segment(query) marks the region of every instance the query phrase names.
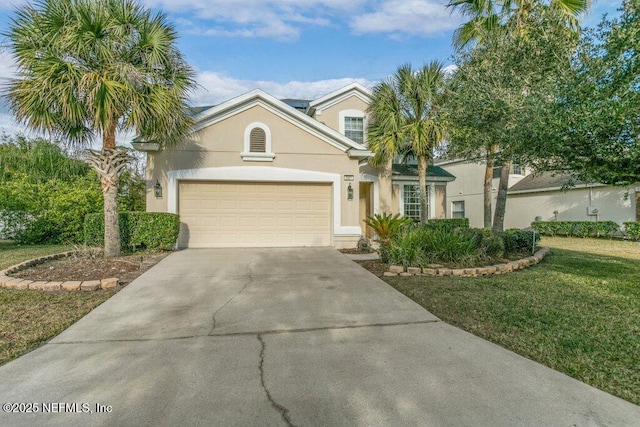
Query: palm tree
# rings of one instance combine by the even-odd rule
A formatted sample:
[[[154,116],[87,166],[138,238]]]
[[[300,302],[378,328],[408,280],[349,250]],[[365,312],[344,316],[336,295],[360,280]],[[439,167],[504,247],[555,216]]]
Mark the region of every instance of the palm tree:
[[[172,144],[182,139],[191,126],[186,103],[188,94],[194,86],[194,73],[176,47],[177,33],[164,14],[153,14],[132,0],[45,0],[20,8],[11,22],[8,35],[12,52],[18,65],[18,77],[9,83],[6,93],[17,119],[31,129],[50,134],[76,147],[89,147],[95,139],[101,139],[102,150],[87,150],[87,161],[99,174],[104,198],[105,236],[105,256],[117,256],[120,252],[117,204],[117,181],[130,156],[116,146],[116,130],[135,130],[143,139]]]
[[[426,178],[428,164],[432,159],[434,148],[444,140],[445,133],[437,115],[439,106],[442,100],[444,81],[444,71],[441,63],[434,61],[414,72],[409,64],[401,65],[392,77],[374,87],[373,98],[370,108],[370,123],[368,137],[369,147],[374,153],[373,164],[385,164],[386,169],[390,169],[394,157],[400,153],[408,157],[416,157],[418,161],[418,169],[420,192],[421,222],[425,223],[428,219]]]
[[[536,0],[451,0],[446,6],[457,10],[469,20],[461,25],[454,33],[453,40],[454,46],[459,49],[475,42],[481,44],[485,41],[485,36],[496,31],[519,31],[523,29],[527,20],[537,6],[541,5],[552,9],[567,26],[576,30],[578,29],[578,16],[587,10],[590,4],[590,0],[550,0],[546,1]]]

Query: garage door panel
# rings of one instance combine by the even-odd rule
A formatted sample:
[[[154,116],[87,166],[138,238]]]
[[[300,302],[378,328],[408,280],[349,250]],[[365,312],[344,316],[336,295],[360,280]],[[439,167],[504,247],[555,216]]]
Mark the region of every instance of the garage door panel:
[[[179,186],[179,210],[182,224],[179,246],[184,247],[255,247],[294,246],[329,246],[331,242],[331,184],[281,183],[240,183],[218,182],[181,182]]]

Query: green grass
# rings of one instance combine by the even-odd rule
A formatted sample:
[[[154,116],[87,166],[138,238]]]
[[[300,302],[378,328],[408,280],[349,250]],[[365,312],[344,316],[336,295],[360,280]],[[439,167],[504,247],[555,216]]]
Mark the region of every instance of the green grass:
[[[0,289],[0,365],[35,348],[58,334],[114,294],[114,290],[90,292],[50,292]],[[71,248],[61,245],[21,246],[9,241],[0,241],[0,270],[20,262],[40,256],[63,252]]]
[[[480,278],[426,277],[384,277],[385,281],[417,302],[444,321],[480,336],[586,383],[636,404],[640,404],[640,270],[637,265],[640,258],[640,243],[595,239],[551,238],[545,237],[541,243],[552,248],[552,252],[540,265],[506,275]]]

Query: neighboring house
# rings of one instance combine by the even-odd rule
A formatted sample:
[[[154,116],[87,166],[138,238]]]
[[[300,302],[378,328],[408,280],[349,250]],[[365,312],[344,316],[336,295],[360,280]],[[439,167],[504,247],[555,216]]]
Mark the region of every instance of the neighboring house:
[[[544,221],[557,220],[593,221],[611,220],[619,223],[640,220],[639,205],[640,187],[617,187],[577,182],[572,186],[566,187],[571,180],[570,176],[563,174],[555,174],[550,172],[533,174],[525,168],[515,164],[511,170],[505,217],[504,228],[528,228],[533,220],[539,219]],[[483,187],[485,164],[458,159],[456,160],[443,160],[435,162],[447,171],[456,176],[456,180],[447,186],[447,217],[468,217],[472,227],[483,227]],[[500,169],[495,168],[492,189],[492,205],[495,208]]]
[[[369,90],[355,83],[315,100],[280,100],[260,90],[255,90],[216,106],[195,108],[195,124],[192,135],[176,147],[163,147],[153,142],[133,142],[134,148],[147,152],[147,211],[180,213],[181,227],[178,247],[244,247],[313,246],[354,247],[362,234],[372,235],[362,221],[374,213],[389,212],[419,218],[418,179],[415,165],[393,165],[392,194],[384,194],[380,189],[380,171],[367,165],[372,153],[366,147],[367,110],[371,97]],[[438,166],[430,166],[428,171],[429,199],[429,217],[446,217],[446,185],[456,178]]]

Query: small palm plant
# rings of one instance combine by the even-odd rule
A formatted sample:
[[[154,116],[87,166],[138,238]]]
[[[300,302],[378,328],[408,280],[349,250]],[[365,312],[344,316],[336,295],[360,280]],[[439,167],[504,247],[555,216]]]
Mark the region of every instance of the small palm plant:
[[[398,214],[383,213],[368,217],[365,220],[365,224],[371,227],[377,235],[380,246],[379,252],[381,260],[384,262],[388,262],[388,253],[391,241],[391,239],[401,231],[405,227],[413,223],[413,220],[409,218],[403,218]]]

